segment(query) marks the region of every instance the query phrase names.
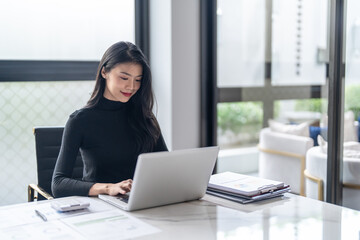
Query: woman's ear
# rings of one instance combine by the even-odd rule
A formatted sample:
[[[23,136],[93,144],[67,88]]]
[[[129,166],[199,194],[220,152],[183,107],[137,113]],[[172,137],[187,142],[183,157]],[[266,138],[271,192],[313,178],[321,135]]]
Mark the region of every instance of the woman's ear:
[[[106,79],[106,76],[105,67],[102,67],[101,72],[102,77],[105,79]]]

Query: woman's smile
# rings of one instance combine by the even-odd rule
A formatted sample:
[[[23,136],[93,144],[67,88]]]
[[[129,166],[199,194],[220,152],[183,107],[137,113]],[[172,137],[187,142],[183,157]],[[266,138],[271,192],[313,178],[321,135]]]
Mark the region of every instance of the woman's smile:
[[[131,93],[129,93],[120,91],[125,97],[129,97],[133,94]]]

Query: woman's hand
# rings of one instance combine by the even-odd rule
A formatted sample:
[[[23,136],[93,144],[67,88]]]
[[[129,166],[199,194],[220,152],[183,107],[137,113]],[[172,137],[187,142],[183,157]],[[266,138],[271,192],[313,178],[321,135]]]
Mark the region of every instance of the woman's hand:
[[[128,192],[130,192],[132,184],[132,179],[130,179],[114,184],[110,184],[107,194],[112,196],[120,194],[124,194]]]
[[[113,184],[103,183],[96,183],[90,188],[89,192],[89,196],[96,196],[100,194],[105,194],[112,195],[112,196],[120,194],[124,194],[130,191],[131,189],[132,183],[132,179],[128,179],[121,182]]]

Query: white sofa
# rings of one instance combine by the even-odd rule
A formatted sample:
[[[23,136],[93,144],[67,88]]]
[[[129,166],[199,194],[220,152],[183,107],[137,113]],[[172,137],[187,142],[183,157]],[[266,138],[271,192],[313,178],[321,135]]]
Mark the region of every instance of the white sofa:
[[[305,172],[306,182],[306,196],[315,199],[324,200],[326,193],[326,187],[327,155],[322,151],[321,147],[313,147],[309,149],[306,155],[306,168]],[[360,210],[360,158],[351,158],[343,157],[343,206],[355,209]]]
[[[265,128],[261,130],[258,148],[259,150],[259,177],[269,179],[281,181],[290,185],[292,193],[304,195],[305,191],[304,182],[304,177],[303,173],[305,168],[305,161],[306,153],[314,144],[312,138],[308,137],[292,135],[293,134],[280,133],[271,131],[270,128]]]

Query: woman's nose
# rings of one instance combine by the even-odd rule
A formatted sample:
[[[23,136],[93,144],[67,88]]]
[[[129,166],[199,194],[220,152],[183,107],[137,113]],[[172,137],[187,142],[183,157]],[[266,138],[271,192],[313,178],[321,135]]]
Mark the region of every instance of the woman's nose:
[[[135,80],[134,79],[130,79],[128,82],[127,87],[128,89],[133,90],[135,89]]]

